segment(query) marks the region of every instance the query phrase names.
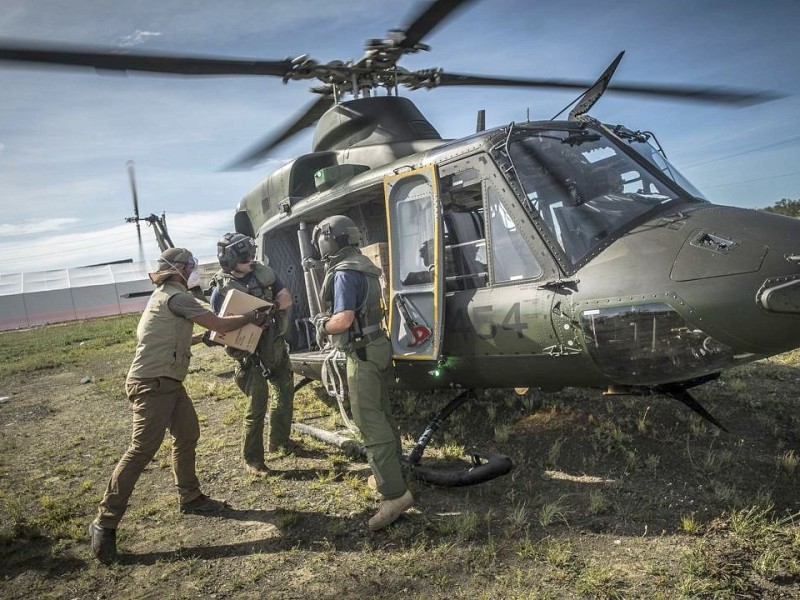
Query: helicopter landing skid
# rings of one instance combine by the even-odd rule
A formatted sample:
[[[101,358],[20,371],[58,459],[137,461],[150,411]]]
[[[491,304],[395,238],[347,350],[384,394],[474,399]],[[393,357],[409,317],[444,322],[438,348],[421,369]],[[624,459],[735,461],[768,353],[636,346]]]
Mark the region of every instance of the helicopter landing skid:
[[[690,393],[689,389],[719,378],[719,372],[686,381],[659,385],[652,387],[644,387],[610,386],[604,394],[605,396],[624,395],[645,395],[656,393],[665,395],[679,401],[721,430],[727,433],[730,432]]]
[[[688,388],[693,387],[716,377],[707,378],[703,381],[694,381],[682,384],[668,384],[655,387],[655,391],[671,397],[679,401],[724,432],[729,433],[727,429],[688,391]]]
[[[468,451],[473,465],[467,469],[451,469],[426,467],[419,464],[425,449],[433,434],[447,417],[469,399],[469,390],[465,390],[448,403],[445,407],[434,416],[407,457],[403,459],[404,464],[418,480],[435,485],[446,487],[454,487],[474,485],[485,482],[510,472],[513,467],[513,462],[508,456],[493,454],[472,449]]]
[[[425,449],[433,434],[447,417],[469,399],[469,390],[465,390],[448,403],[444,408],[435,415],[407,457],[402,458],[403,466],[411,471],[416,478],[427,483],[444,487],[458,487],[479,484],[506,474],[513,468],[513,461],[507,456],[484,452],[474,449],[468,451],[472,464],[469,469],[448,469],[423,466],[419,464]],[[353,455],[364,455],[364,448],[352,440],[301,423],[293,423],[292,428],[299,432],[347,450],[354,450]],[[294,388],[297,392],[314,380],[305,376]]]

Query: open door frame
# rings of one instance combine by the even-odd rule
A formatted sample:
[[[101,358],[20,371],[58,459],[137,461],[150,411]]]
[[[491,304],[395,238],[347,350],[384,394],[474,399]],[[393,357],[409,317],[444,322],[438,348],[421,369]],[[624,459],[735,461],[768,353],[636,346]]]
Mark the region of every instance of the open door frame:
[[[444,325],[444,296],[443,249],[441,214],[436,167],[432,165],[384,178],[384,183],[389,251],[389,329],[394,360],[419,360],[436,361],[440,358]]]

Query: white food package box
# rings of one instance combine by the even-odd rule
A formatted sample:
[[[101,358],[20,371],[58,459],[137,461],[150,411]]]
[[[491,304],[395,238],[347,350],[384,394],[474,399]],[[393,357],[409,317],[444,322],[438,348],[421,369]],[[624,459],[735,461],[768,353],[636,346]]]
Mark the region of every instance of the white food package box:
[[[249,323],[238,329],[225,333],[212,331],[209,340],[252,353],[257,347],[263,329],[255,324]],[[263,308],[270,305],[269,302],[233,288],[227,294],[223,302],[220,312],[220,316],[240,315],[256,309]]]

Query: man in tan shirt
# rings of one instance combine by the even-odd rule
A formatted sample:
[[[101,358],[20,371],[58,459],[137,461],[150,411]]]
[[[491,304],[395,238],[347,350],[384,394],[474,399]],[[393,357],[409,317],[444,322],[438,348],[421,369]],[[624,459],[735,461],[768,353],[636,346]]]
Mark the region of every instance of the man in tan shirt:
[[[172,459],[174,482],[178,489],[181,513],[200,514],[218,513],[226,507],[225,502],[213,499],[202,493],[195,469],[195,452],[200,432],[197,416],[191,400],[182,383],[188,372],[192,343],[200,341],[202,334],[192,336],[193,324],[222,333],[233,331],[248,323],[262,324],[267,317],[256,310],[244,315],[219,317],[186,290],[199,283],[196,260],[188,249],[171,248],[161,254],[156,272],[150,274],[150,279],[156,286],[138,324],[136,353],[126,379],[126,391],[133,413],[133,427],[131,443],[117,465],[110,478],[96,518],[90,526],[92,552],[102,562],[107,564],[116,560],[116,529],[126,510],[130,496],[139,477],[160,447],[167,429],[173,438]]]

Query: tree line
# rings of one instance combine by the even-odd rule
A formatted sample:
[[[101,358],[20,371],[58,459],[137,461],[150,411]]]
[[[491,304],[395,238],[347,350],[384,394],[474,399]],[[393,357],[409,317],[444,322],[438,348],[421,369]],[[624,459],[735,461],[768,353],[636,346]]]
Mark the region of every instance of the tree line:
[[[781,199],[772,206],[760,209],[767,212],[784,215],[797,218],[800,218],[800,199],[793,200],[787,199]]]

